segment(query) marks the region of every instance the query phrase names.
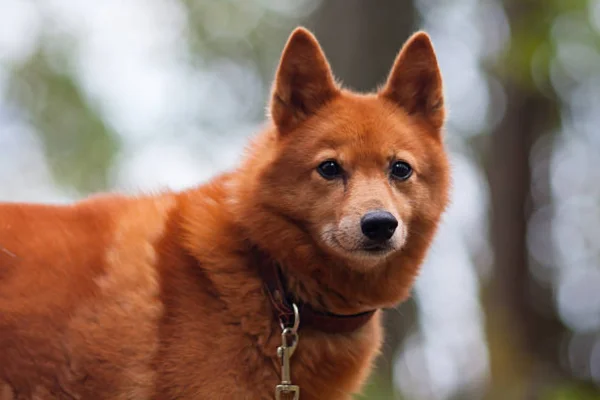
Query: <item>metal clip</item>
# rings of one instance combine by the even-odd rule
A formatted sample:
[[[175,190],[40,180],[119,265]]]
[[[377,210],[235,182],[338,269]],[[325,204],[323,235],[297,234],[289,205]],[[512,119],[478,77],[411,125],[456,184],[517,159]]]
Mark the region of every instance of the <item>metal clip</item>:
[[[291,400],[299,400],[299,394],[300,390],[299,386],[291,384],[291,375],[290,360],[298,344],[299,338],[297,331],[299,324],[299,313],[296,305],[292,304],[294,311],[294,323],[293,327],[282,327],[282,332],[281,337],[282,341],[282,345],[278,347],[277,354],[281,364],[281,383],[276,386],[276,400],[290,399]]]

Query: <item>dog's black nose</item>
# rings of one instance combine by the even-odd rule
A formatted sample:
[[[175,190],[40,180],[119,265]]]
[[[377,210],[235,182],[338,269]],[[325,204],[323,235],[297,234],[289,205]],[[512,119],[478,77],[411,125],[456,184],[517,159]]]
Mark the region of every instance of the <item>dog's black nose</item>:
[[[398,225],[397,219],[390,213],[386,211],[372,211],[365,214],[361,219],[361,228],[364,235],[368,238],[372,240],[381,242],[390,239],[393,235]]]

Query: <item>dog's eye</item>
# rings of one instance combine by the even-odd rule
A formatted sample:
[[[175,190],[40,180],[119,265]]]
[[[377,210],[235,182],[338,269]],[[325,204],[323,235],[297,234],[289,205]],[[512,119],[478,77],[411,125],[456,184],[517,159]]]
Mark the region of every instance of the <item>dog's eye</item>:
[[[341,176],[342,172],[342,167],[335,161],[329,160],[322,163],[318,166],[317,170],[322,177],[326,179],[331,180]]]
[[[408,179],[412,174],[413,170],[411,166],[407,163],[403,161],[397,161],[392,164],[391,169],[391,174],[394,178],[402,181]]]

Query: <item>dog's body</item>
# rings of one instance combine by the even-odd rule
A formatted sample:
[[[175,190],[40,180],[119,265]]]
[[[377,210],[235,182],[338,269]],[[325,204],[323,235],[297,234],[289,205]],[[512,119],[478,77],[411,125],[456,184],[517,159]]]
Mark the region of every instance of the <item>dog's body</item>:
[[[259,271],[266,263],[279,263],[292,299],[330,313],[348,315],[395,305],[407,296],[448,199],[449,172],[441,135],[443,112],[440,75],[428,37],[417,33],[400,53],[386,86],[376,95],[359,95],[337,88],[315,38],[301,28],[293,34],[284,52],[274,87],[271,114],[273,123],[254,141],[245,160],[232,172],[190,191],[135,198],[101,195],[70,206],[6,204],[0,206],[0,399],[272,399],[281,374],[276,349],[281,343],[281,329]],[[291,363],[293,383],[301,386],[301,399],[346,399],[364,383],[382,340],[379,310],[372,319],[352,332],[331,333],[300,325],[300,339]]]

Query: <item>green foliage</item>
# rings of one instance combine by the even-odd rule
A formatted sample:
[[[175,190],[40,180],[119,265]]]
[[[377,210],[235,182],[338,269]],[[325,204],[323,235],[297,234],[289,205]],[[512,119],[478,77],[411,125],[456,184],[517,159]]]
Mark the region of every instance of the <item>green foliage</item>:
[[[260,1],[253,0],[242,2],[238,1],[226,0],[219,2],[198,2],[190,0],[180,0],[185,9],[190,29],[189,36],[189,44],[192,55],[196,57],[196,63],[208,63],[224,59],[232,60],[256,67],[266,82],[270,81],[274,72],[275,62],[278,58],[287,37],[293,28],[298,24],[300,17],[295,15],[276,11],[267,7]],[[227,29],[222,28],[227,25]]]
[[[565,385],[549,391],[541,396],[541,400],[600,400],[600,394],[597,389],[592,388],[585,385],[572,384],[570,385]]]
[[[358,396],[355,396],[355,400],[400,400],[401,398],[399,394],[395,393],[394,388],[390,386],[390,382],[382,377],[374,373],[371,378],[365,387],[362,394]]]
[[[555,49],[552,37],[552,31],[557,18],[572,13],[587,13],[588,0],[508,0],[504,2],[508,13],[512,16],[510,23],[511,34],[510,43],[502,61],[496,67],[504,78],[511,80],[526,90],[535,89],[535,85],[548,80],[551,62],[555,55]],[[534,78],[532,72],[533,68],[538,76]]]
[[[25,112],[32,126],[36,128],[42,142],[47,161],[54,178],[59,185],[72,188],[84,193],[105,189],[109,187],[109,169],[119,145],[117,137],[105,123],[83,94],[82,89],[72,75],[55,64],[41,48],[25,63],[14,70],[12,74],[8,93],[10,98]]]

